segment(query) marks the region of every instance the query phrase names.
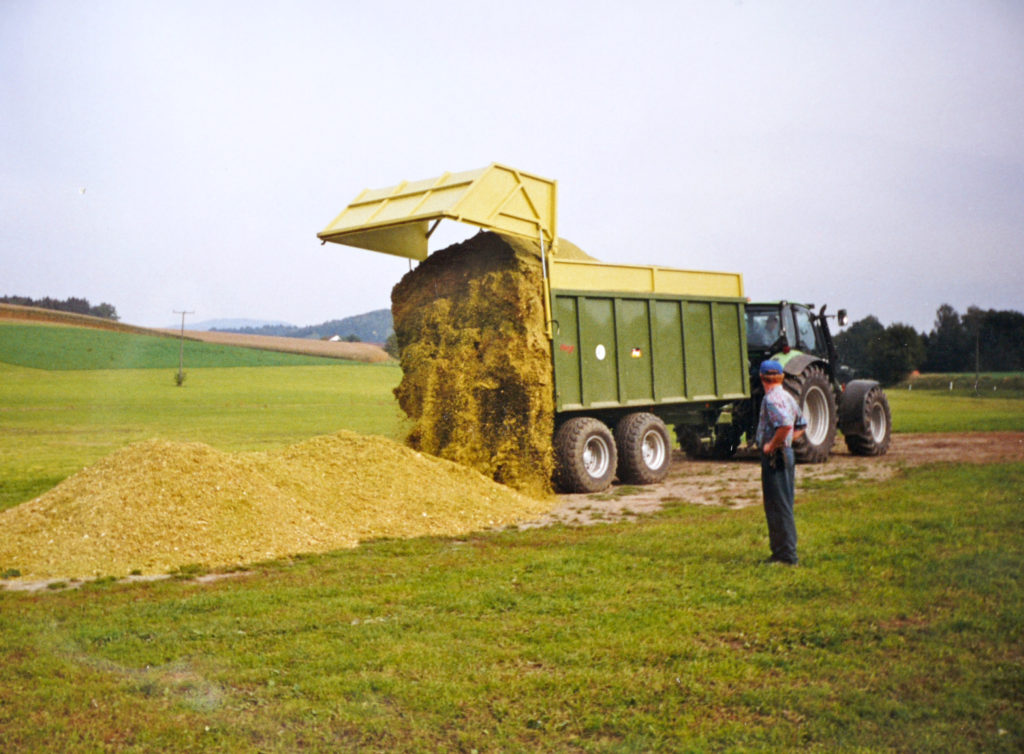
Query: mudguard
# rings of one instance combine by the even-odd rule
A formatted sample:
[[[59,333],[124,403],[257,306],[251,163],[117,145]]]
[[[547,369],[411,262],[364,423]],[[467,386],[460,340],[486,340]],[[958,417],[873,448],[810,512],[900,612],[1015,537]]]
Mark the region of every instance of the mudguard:
[[[796,376],[801,375],[808,366],[815,363],[824,363],[820,357],[808,354],[796,352],[790,352],[792,353],[776,358],[782,363],[785,374]]]

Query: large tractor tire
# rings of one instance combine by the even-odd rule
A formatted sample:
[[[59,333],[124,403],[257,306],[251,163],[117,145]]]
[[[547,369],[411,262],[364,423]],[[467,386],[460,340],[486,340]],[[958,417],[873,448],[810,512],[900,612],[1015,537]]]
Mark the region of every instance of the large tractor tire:
[[[820,366],[810,365],[799,375],[785,375],[784,387],[798,400],[803,412],[803,417],[807,424],[803,435],[792,443],[796,461],[803,463],[823,463],[827,461],[835,441],[837,429],[838,415],[836,399],[827,375]]]
[[[886,454],[891,441],[891,411],[884,391],[878,383],[870,380],[856,380],[848,384],[840,400],[839,413],[839,424],[849,450],[852,454],[863,456],[876,456]]]
[[[603,491],[610,486],[615,476],[617,465],[617,456],[615,442],[611,432],[605,424],[591,417],[576,417],[562,424],[557,431],[554,440],[556,459],[555,482],[559,489],[565,492],[594,493]]]
[[[667,427],[659,417],[650,413],[640,412],[629,414],[621,419],[616,426],[614,436],[618,457],[617,471],[620,482],[640,485],[656,483],[663,480],[667,475],[670,467],[672,443]]]

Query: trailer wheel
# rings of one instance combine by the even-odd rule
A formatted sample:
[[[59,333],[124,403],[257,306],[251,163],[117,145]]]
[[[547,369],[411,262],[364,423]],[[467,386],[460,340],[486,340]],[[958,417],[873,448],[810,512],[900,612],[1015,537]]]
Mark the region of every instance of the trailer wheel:
[[[591,417],[576,417],[565,422],[557,431],[554,440],[554,447],[556,455],[556,483],[559,488],[568,492],[594,493],[602,491],[610,485],[616,473],[617,459],[616,447],[612,434],[605,424]]]
[[[784,386],[797,400],[802,409],[804,419],[807,424],[804,434],[792,443],[796,461],[804,463],[826,463],[834,444],[837,428],[838,414],[835,396],[827,376],[820,366],[810,365],[799,375],[786,375]]]
[[[852,454],[863,456],[876,456],[886,454],[891,440],[891,411],[884,391],[878,383],[858,380],[848,384],[840,402],[840,424],[847,446]]]
[[[667,476],[671,460],[671,449],[672,445],[668,429],[662,420],[654,414],[639,411],[623,417],[616,426],[614,436],[618,454],[618,476],[621,482],[632,484],[651,484],[661,481]]]

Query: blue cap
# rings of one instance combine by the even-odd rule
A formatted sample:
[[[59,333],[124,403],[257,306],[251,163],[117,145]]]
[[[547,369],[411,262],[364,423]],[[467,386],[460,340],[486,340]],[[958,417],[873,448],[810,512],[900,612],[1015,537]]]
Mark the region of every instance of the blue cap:
[[[764,360],[760,366],[760,375],[773,374],[783,374],[783,368],[781,363],[775,360]]]

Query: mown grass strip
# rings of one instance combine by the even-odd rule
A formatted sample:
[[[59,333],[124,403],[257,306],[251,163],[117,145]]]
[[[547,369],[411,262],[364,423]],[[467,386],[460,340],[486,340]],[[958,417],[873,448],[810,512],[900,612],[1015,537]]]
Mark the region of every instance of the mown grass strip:
[[[763,515],[755,509],[729,511],[680,505],[635,524],[480,534],[469,538],[378,542],[350,551],[263,565],[247,577],[214,583],[101,584],[35,595],[0,593],[0,627],[9,651],[0,671],[0,726],[15,749],[30,750],[73,746],[176,750],[601,751],[807,750],[1018,751],[1024,743],[1024,672],[1020,652],[1024,589],[1021,585],[1024,465],[925,467],[885,483],[821,491],[797,503],[803,565],[795,569],[759,565],[765,551]]]

